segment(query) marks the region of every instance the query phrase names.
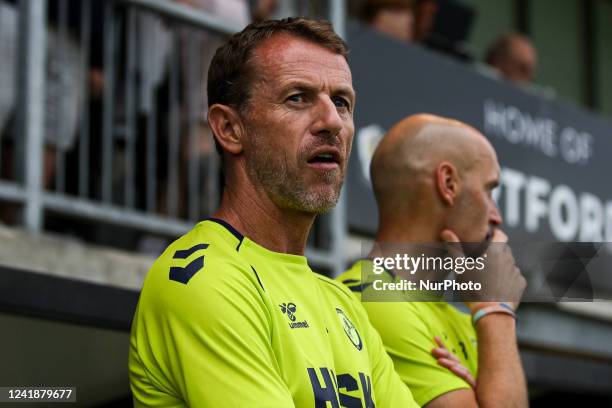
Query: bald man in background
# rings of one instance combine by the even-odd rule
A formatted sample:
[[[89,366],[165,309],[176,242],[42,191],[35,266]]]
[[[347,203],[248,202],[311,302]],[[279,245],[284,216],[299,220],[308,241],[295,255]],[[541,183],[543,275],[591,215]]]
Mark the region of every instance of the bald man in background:
[[[419,244],[436,243],[454,248],[455,254],[461,243],[477,243],[487,255],[487,268],[507,290],[505,299],[513,299],[512,303],[490,302],[466,302],[471,314],[460,312],[454,305],[444,302],[363,302],[373,326],[378,330],[399,374],[411,390],[418,404],[428,407],[522,407],[528,405],[526,385],[517,347],[514,312],[525,286],[525,280],[516,266],[511,252],[506,245],[497,245],[504,250],[493,251],[490,241],[505,243],[508,237],[499,229],[502,220],[491,194],[498,183],[500,170],[495,151],[485,137],[475,129],[460,122],[431,115],[420,114],[407,117],[394,126],[384,137],[374,153],[371,165],[372,180],[379,211],[379,227],[373,252],[368,260],[360,260],[338,278],[358,296],[369,285],[361,283],[362,271],[373,267],[373,256],[394,256],[388,244]],[[385,275],[397,280],[397,270]]]

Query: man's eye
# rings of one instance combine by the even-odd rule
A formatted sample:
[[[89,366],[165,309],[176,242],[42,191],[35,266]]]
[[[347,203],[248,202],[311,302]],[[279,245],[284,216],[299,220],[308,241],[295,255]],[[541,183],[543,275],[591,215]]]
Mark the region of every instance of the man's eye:
[[[341,97],[336,97],[332,99],[336,107],[341,108],[349,109],[350,107],[350,106],[349,102],[345,99]]]
[[[296,94],[294,94],[289,96],[287,99],[287,101],[299,103],[304,101],[304,95],[300,93]]]

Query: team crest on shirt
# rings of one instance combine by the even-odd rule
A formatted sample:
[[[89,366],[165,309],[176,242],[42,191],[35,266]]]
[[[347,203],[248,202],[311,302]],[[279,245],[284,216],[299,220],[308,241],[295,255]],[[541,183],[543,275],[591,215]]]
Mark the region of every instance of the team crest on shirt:
[[[306,320],[301,321],[297,321],[296,313],[297,307],[294,303],[283,303],[279,305],[279,306],[282,313],[287,315],[287,316],[290,321],[289,326],[291,329],[302,328],[307,328],[310,326]]]
[[[336,307],[336,311],[341,322],[344,330],[352,344],[358,349],[356,350],[362,350],[362,342],[359,334],[357,330],[353,324],[343,311],[342,309]]]

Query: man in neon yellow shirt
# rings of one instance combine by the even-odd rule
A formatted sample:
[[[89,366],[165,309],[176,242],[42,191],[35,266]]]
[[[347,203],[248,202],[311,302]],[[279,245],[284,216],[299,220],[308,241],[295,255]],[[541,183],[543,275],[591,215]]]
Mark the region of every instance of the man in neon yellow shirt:
[[[431,115],[420,114],[406,118],[393,127],[382,140],[374,154],[371,166],[372,181],[379,208],[379,227],[374,251],[383,251],[398,244],[423,244],[441,242],[454,243],[506,242],[507,238],[499,228],[501,218],[492,197],[492,191],[498,183],[499,167],[495,152],[485,137],[475,129],[459,122]],[[444,302],[366,302],[364,304],[372,323],[379,332],[398,372],[420,405],[430,407],[527,406],[526,385],[516,342],[514,312],[518,302],[509,305],[492,302],[472,302],[467,304],[473,317]],[[515,264],[510,251],[487,251],[489,270],[498,277],[504,276],[513,299],[518,301],[526,283]],[[374,289],[361,279],[375,267],[370,259],[359,261],[338,278],[359,296]],[[398,274],[388,270],[381,277],[387,282],[398,282]]]
[[[416,407],[410,391],[397,375],[376,331],[372,327],[362,306],[343,285],[311,272],[303,253],[314,217],[334,207],[343,181],[354,132],[353,115],[355,99],[344,43],[327,23],[298,19],[254,23],[235,35],[217,51],[208,73],[209,123],[224,160],[225,188],[219,212],[170,245],[154,264],[146,278],[132,326],[129,360],[131,386],[136,407]]]

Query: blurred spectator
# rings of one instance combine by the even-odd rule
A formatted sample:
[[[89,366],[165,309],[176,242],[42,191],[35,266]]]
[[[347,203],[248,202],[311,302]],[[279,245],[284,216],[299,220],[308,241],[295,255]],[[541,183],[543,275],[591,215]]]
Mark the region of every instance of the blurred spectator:
[[[12,5],[0,0],[0,60],[3,62],[0,66],[0,137],[4,128],[8,123],[13,111],[17,96],[17,88],[15,84],[17,78],[16,74],[17,62],[18,16],[17,9]],[[4,165],[6,160],[1,160]]]
[[[81,52],[77,41],[66,26],[59,26],[57,16],[52,15],[47,35],[47,54],[45,70],[46,77],[44,123],[45,146],[44,153],[45,159],[43,164],[44,172],[43,184],[46,189],[51,186],[55,170],[55,157],[58,152],[64,153],[73,147],[76,139],[76,131],[79,113],[81,109],[82,89],[84,81],[84,72],[81,66]],[[0,95],[0,132],[9,136],[6,145],[9,177],[14,177],[11,153],[15,147],[15,109],[17,100],[16,49],[18,42],[18,26],[19,10],[12,0],[1,0],[0,5],[0,19],[2,23],[2,54],[0,58],[3,62],[0,71],[3,71],[2,91]]]
[[[380,32],[404,42],[413,42],[413,30],[414,18],[411,0],[367,0],[362,10],[361,16],[364,21],[368,23],[370,27]]]
[[[415,13],[414,35],[415,41],[431,49],[463,61],[471,61],[473,57],[466,43],[471,27],[475,13],[473,8],[459,0],[416,0],[414,9]]]
[[[278,0],[249,0],[249,5],[251,17],[252,21],[264,21],[272,18],[272,17],[276,11],[278,4]]]
[[[437,12],[438,12],[438,4],[437,0],[416,0],[414,6],[414,15],[415,19],[414,24],[414,31],[413,36],[415,41],[423,43],[429,38],[431,33],[433,30]]]
[[[486,63],[499,72],[502,76],[511,81],[520,84],[528,83],[532,81],[534,77],[537,60],[537,56],[536,51],[529,39],[523,35],[516,33],[510,33],[501,36],[490,46],[486,54]]]
[[[179,30],[183,84],[184,98],[191,112],[187,114],[189,123],[194,120],[202,122],[206,121],[208,105],[206,88],[208,67],[217,48],[223,42],[223,37],[217,34],[208,32],[199,28],[184,27]],[[249,10],[246,0],[175,0],[176,2],[186,4],[206,12],[241,27],[246,26],[249,22]]]
[[[181,149],[182,163],[179,191],[180,190],[179,214],[183,216],[187,215],[188,170],[191,162],[195,161],[199,169],[198,178],[204,182],[198,184],[203,187],[199,199],[200,204],[198,210],[199,216],[209,215],[218,203],[211,203],[208,197],[213,196],[216,187],[207,183],[211,161],[216,165],[217,156],[214,147],[213,137],[207,124],[207,115],[208,105],[206,88],[208,67],[216,50],[224,40],[223,36],[200,29],[185,27],[179,30],[180,46],[180,61],[182,73],[182,124],[183,134],[188,137],[182,137]],[[239,27],[244,27],[249,23],[250,9],[246,0],[175,0],[214,15]]]
[[[160,187],[157,193],[157,213],[170,215],[172,205],[169,199],[170,191],[176,189],[176,212],[179,217],[191,217],[190,200],[195,200],[197,213],[195,217],[206,217],[219,205],[211,197],[218,197],[218,183],[210,178],[219,161],[215,151],[213,137],[207,123],[208,102],[206,89],[208,68],[216,50],[224,41],[224,36],[204,29],[185,25],[169,25],[160,28],[158,36],[170,47],[163,50],[156,66],[162,67],[161,61],[166,60],[171,65],[164,65],[164,85],[160,88],[161,94],[157,108],[159,121],[157,125],[159,136],[156,161],[158,170],[156,176]],[[173,1],[207,13],[240,27],[247,26],[256,3],[245,0],[175,0]],[[178,162],[178,183],[174,184],[166,170],[168,166],[168,151],[171,133],[170,113],[180,108],[180,158]],[[138,250],[157,256],[167,244],[166,239],[144,233],[138,241]],[[180,76],[180,86],[178,100],[169,101],[168,94],[173,74],[177,69]],[[276,6],[275,2],[258,1],[266,4],[257,10],[257,15],[262,16],[270,11],[268,3]],[[150,47],[142,46],[143,55],[149,54]],[[139,179],[144,180],[147,174],[142,174]],[[157,87],[148,87],[153,92]],[[156,82],[160,76],[155,74]],[[144,155],[144,144],[141,148]],[[145,98],[151,100],[150,96]]]

